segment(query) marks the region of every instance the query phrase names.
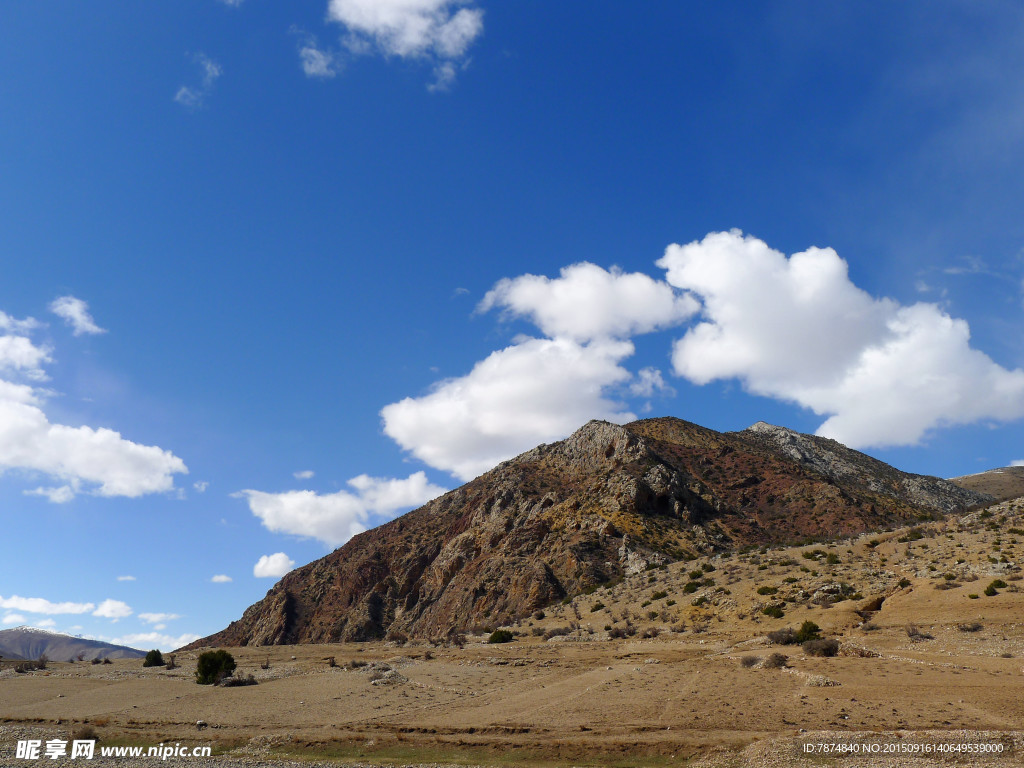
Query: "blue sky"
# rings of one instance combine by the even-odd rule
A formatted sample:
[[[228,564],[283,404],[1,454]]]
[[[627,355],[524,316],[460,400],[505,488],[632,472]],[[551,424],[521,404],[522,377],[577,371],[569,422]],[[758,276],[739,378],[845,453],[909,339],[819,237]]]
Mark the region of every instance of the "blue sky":
[[[0,13],[0,249],[0,503],[4,512],[0,625],[23,623],[165,649],[224,627],[273,584],[275,577],[524,449],[563,437],[588,419],[673,415],[725,431],[763,420],[834,437],[908,470],[952,477],[1024,460],[1024,215],[1024,11],[1011,2],[808,3],[560,3],[429,0],[202,0],[136,4],[7,2]]]

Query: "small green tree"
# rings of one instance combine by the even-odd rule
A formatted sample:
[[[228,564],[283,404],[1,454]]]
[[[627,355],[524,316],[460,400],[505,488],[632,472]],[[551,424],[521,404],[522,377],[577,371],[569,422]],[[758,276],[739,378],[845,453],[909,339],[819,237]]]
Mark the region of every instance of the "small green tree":
[[[157,648],[149,651],[146,655],[143,663],[143,667],[163,666],[165,663],[161,653]]]
[[[236,663],[231,654],[223,650],[201,652],[198,658],[196,672],[196,682],[203,685],[218,684],[223,678],[231,676],[236,667]]]

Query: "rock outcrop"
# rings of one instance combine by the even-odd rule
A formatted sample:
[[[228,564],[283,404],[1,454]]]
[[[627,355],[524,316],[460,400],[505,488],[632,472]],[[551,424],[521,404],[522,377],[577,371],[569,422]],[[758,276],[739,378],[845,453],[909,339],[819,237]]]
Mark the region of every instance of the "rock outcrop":
[[[191,645],[261,645],[362,640],[388,636],[437,637],[474,626],[505,624],[586,588],[653,565],[713,551],[807,539],[827,539],[941,515],[983,502],[988,498],[938,479],[906,474],[837,443],[760,423],[743,432],[722,434],[675,418],[660,418],[619,426],[594,420],[563,441],[534,448],[416,510],[357,537],[326,557],[289,573],[229,628]]]

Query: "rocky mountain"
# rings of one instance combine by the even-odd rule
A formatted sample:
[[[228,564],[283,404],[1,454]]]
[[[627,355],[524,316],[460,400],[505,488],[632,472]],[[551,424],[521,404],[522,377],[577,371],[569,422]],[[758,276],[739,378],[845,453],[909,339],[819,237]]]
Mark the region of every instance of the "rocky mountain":
[[[94,658],[140,658],[145,656],[145,652],[133,648],[52,632],[46,630],[24,626],[0,631],[0,656],[4,659],[37,659],[44,655],[52,661],[65,661],[77,659],[81,653],[81,660],[90,661]]]
[[[189,647],[334,642],[396,635],[434,637],[479,624],[500,625],[591,587],[655,564],[749,546],[834,538],[930,518],[990,501],[991,497],[936,478],[907,474],[834,442],[761,423],[739,433],[720,433],[675,418],[657,418],[620,426],[593,420],[565,440],[528,451],[414,511],[356,537],[326,557],[289,573],[228,628]]]

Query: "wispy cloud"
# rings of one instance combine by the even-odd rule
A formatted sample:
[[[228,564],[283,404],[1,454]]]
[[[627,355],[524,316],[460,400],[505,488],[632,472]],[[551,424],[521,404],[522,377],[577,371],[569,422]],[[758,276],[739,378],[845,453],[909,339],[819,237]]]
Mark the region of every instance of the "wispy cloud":
[[[96,324],[88,309],[88,304],[84,301],[73,296],[64,296],[56,299],[49,306],[50,311],[63,319],[65,323],[73,328],[73,335],[78,336],[85,334],[94,335],[106,333],[107,331]]]
[[[197,109],[202,107],[207,97],[211,92],[216,81],[222,74],[222,70],[219,64],[202,53],[197,53],[192,57],[194,62],[199,66],[201,78],[199,85],[194,86],[182,85],[174,96],[176,102],[189,109]]]
[[[224,574],[218,574],[213,576],[210,580],[213,583],[229,583],[234,580],[229,576]]]

